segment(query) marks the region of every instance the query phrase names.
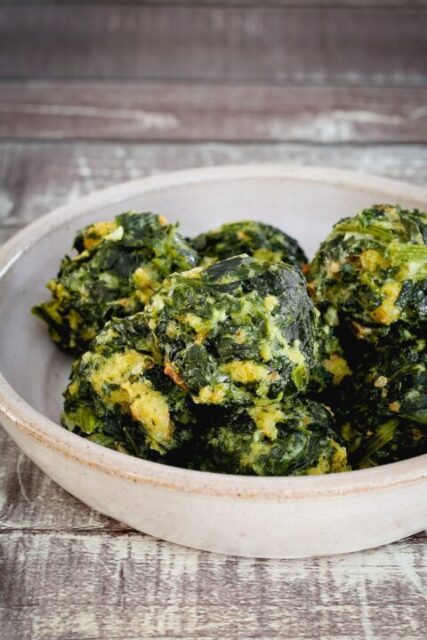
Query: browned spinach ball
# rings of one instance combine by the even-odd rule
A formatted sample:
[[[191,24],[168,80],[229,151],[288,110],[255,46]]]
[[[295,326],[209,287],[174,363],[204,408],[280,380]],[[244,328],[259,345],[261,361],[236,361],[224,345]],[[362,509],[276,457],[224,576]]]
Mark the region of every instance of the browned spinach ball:
[[[69,383],[66,390],[62,422],[65,427],[95,442],[139,457],[160,460],[167,454],[191,440],[196,422],[191,398],[164,374],[160,356],[142,314],[138,313],[128,318],[110,320],[92,343],[90,349],[74,362]]]
[[[240,410],[224,411],[215,416],[210,427],[203,434],[198,453],[194,457],[193,467],[203,470],[251,475],[306,475],[344,471],[348,469],[346,452],[333,428],[334,424],[331,413],[321,404],[304,398],[295,398],[287,402],[255,400],[253,404]]]
[[[307,390],[315,363],[317,350],[317,313],[307,293],[304,279],[300,271],[283,263],[262,263],[248,256],[242,255],[219,262],[207,268],[198,268],[168,277],[145,309],[146,318],[163,358],[166,372],[176,384],[189,391],[196,403],[217,405],[244,404],[256,397],[275,399],[303,393]]]
[[[358,337],[370,341],[375,341],[387,335],[395,323],[425,331],[427,327],[427,214],[416,210],[406,210],[392,205],[378,205],[364,210],[352,218],[345,218],[336,224],[327,238],[321,245],[308,269],[307,277],[314,300],[326,314],[335,313],[340,321],[349,324]]]
[[[176,225],[171,225],[161,216],[149,213],[130,212],[119,215],[112,221],[93,224],[79,232],[75,238],[74,247],[78,253],[73,257],[64,256],[57,277],[49,281],[47,287],[52,291],[52,298],[33,308],[33,312],[47,323],[52,338],[63,350],[73,353],[82,353],[108,320],[114,317],[125,317],[143,309],[146,304],[166,276],[173,272],[192,268],[198,261],[197,254],[177,232]]]
[[[202,264],[208,264],[242,254],[246,254],[263,262],[284,262],[299,267],[306,263],[307,259],[304,252],[296,240],[277,228],[265,223],[248,220],[239,222],[226,223],[218,228],[199,235],[191,241],[194,248],[203,259]]]

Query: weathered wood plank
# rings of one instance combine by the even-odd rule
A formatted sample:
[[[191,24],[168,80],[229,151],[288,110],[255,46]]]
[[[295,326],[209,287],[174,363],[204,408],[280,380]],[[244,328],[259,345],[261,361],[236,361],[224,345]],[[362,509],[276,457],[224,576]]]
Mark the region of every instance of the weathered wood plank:
[[[389,9],[396,8],[418,8],[427,6],[427,0],[264,0],[263,6],[278,6],[293,7],[297,6],[320,7],[336,8],[345,7],[383,7]],[[179,5],[190,6],[206,5],[223,6],[242,6],[258,5],[260,0],[140,0],[138,4],[173,6]],[[17,4],[25,5],[34,4],[61,5],[106,4],[105,0],[88,0],[86,3],[81,0],[0,0],[0,5],[5,4]],[[137,4],[137,0],[123,0],[120,4],[125,5]]]
[[[116,638],[274,638],[305,639],[320,638],[413,639],[424,638],[426,618],[424,583],[426,576],[427,546],[412,539],[365,553],[338,557],[291,561],[254,560],[220,556],[169,545],[135,533],[91,535],[52,532],[34,535],[19,532],[7,535],[3,548],[3,567],[1,575],[3,630],[4,637],[37,640]]]
[[[221,6],[89,5],[77,5],[3,6],[0,10],[0,40],[2,47],[0,74],[3,78],[129,78],[219,81],[259,81],[302,84],[344,83],[348,85],[370,84],[376,86],[427,86],[425,62],[427,55],[427,12],[420,9],[351,8],[256,6]]]
[[[129,529],[123,525],[93,511],[68,494],[53,482],[24,455],[19,450],[6,434],[4,430],[0,427],[0,446],[2,462],[0,469],[0,536],[7,531],[22,530],[36,530],[91,531],[107,529],[117,531]],[[4,538],[0,538],[0,549],[4,543]]]
[[[91,139],[204,141],[208,140],[239,141],[310,141],[318,143],[367,142],[427,142],[427,88],[410,89],[381,88],[237,86],[209,86],[185,84],[148,84],[97,82],[12,82],[0,84],[0,137],[23,139]]]
[[[3,240],[21,226],[35,219],[54,208],[95,190],[126,180],[142,177],[149,174],[189,167],[239,163],[276,162],[303,165],[308,164],[346,168],[368,173],[375,173],[420,184],[427,184],[427,145],[328,146],[300,144],[146,144],[142,145],[101,143],[0,143],[0,173],[2,180],[0,191],[0,225]]]

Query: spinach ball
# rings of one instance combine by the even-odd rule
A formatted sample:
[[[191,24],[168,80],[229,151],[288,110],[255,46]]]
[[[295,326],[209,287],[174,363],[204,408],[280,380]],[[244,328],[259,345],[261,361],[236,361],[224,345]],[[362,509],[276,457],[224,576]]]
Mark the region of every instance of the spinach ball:
[[[306,263],[307,259],[298,242],[279,229],[268,224],[249,220],[224,224],[217,229],[201,234],[192,240],[192,245],[203,259],[201,264],[210,264],[215,261],[220,261],[241,254],[246,254],[260,261],[277,262],[281,261],[299,267]]]
[[[304,399],[294,399],[290,402],[256,400],[254,404],[233,413],[225,412],[210,426],[202,437],[199,451],[195,458],[194,467],[203,470],[225,473],[268,476],[305,475],[343,471],[348,470],[346,452],[333,429],[333,420],[329,411],[320,403]]]
[[[53,341],[65,351],[73,353],[82,353],[87,349],[90,342],[107,321],[114,317],[124,317],[141,310],[160,285],[164,278],[175,271],[187,270],[195,266],[198,260],[197,254],[176,231],[176,225],[169,225],[162,216],[129,212],[117,216],[113,221],[96,223],[78,232],[73,245],[79,254],[71,258],[66,255],[62,260],[58,276],[48,282],[47,287],[52,291],[52,299],[33,308],[33,312],[47,323]]]
[[[138,313],[132,317],[110,321],[91,344],[91,349],[73,363],[69,384],[64,394],[65,400],[62,421],[63,426],[99,444],[140,457],[160,461],[167,454],[190,440],[192,436],[192,428],[196,421],[192,408],[191,399],[163,373],[159,356],[142,314]]]
[[[225,260],[206,268],[198,268],[167,278],[148,304],[144,312],[164,361],[165,373],[180,387],[190,392],[196,403],[217,405],[244,404],[255,397],[268,398],[280,398],[302,393],[307,389],[316,354],[317,313],[307,293],[304,279],[300,271],[283,263],[261,263],[245,254]]]
[[[404,459],[427,452],[427,358],[426,341],[424,337],[413,335],[406,331],[403,336],[393,335],[393,339],[385,342],[365,354],[355,372],[341,385],[339,400],[337,404],[337,416],[341,425],[341,432],[347,445],[351,463],[356,467],[368,467]]]
[[[328,237],[322,244],[308,268],[307,277],[314,301],[324,313],[335,312],[342,321],[350,326],[357,337],[374,342],[388,334],[391,327],[397,323],[425,330],[427,317],[427,215],[417,210],[404,210],[397,206],[379,205],[364,210],[353,218],[346,218],[337,223]]]

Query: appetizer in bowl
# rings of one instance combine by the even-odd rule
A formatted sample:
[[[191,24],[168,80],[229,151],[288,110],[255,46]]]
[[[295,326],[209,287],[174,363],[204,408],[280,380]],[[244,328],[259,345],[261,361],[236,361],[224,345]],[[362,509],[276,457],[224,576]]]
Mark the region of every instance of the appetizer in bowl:
[[[245,556],[303,557],[353,551],[390,542],[426,528],[427,458],[425,452],[425,329],[422,310],[423,223],[427,202],[426,190],[376,177],[309,167],[247,166],[200,169],[146,178],[110,188],[58,209],[20,232],[0,249],[0,421],[21,450],[62,487],[91,507],[147,534],[196,548]],[[343,216],[352,219],[376,203],[392,203],[380,217],[399,246],[374,246],[365,224],[377,216],[361,214],[365,221],[342,236],[348,248],[328,262],[332,248],[319,248]],[[376,254],[360,257],[354,246],[382,255],[379,273]],[[404,249],[410,257],[406,270],[395,262]],[[411,222],[395,220],[400,214],[394,202],[410,213]],[[129,225],[138,227],[138,241],[127,243]],[[357,306],[345,297],[345,287],[357,294]],[[33,305],[49,327],[28,313]],[[50,281],[50,300],[44,291],[44,282]],[[379,319],[372,315],[383,304]],[[155,212],[167,212],[169,222]]]

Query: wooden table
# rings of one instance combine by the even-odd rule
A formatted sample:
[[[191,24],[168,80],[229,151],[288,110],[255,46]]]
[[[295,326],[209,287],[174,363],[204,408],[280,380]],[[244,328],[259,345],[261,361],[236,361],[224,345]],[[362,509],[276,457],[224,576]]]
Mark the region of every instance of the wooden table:
[[[154,1],[137,3],[69,2],[2,2],[0,14],[0,243],[38,216],[94,190],[121,181],[172,169],[225,163],[276,162],[344,167],[426,184],[427,169],[427,2],[398,0],[355,1],[285,0]],[[426,595],[427,537],[424,533],[380,549],[339,557],[289,561],[238,559],[181,548],[135,532],[88,509],[51,482],[14,445],[0,429],[0,639],[5,640],[71,640],[164,638],[239,639],[257,638],[274,639],[426,638]]]

